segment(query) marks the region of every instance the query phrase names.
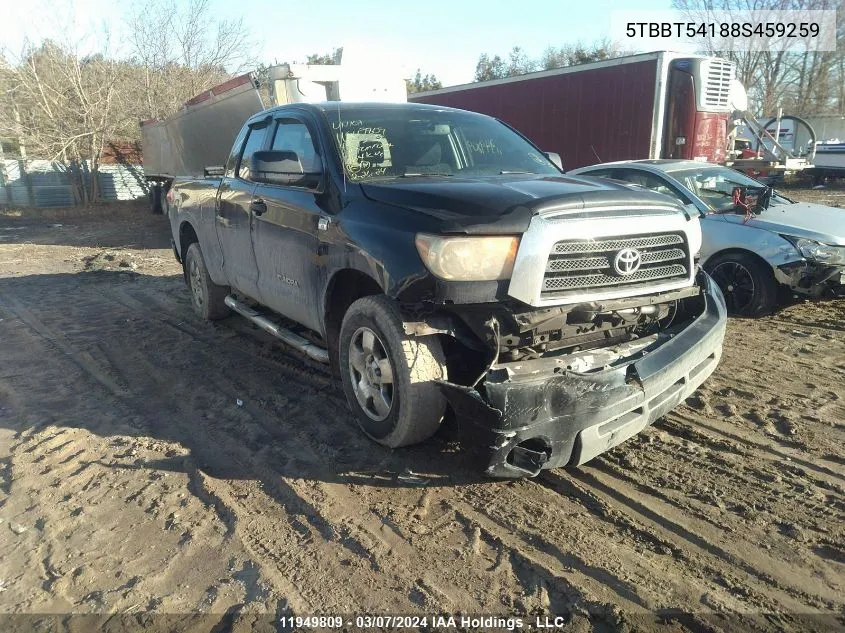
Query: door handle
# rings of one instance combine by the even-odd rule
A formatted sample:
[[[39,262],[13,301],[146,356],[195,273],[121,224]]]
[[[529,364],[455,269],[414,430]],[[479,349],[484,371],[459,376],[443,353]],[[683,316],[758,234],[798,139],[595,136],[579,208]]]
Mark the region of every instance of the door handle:
[[[250,204],[250,209],[255,215],[259,216],[266,212],[267,208],[265,203],[263,199],[259,198],[253,198]]]

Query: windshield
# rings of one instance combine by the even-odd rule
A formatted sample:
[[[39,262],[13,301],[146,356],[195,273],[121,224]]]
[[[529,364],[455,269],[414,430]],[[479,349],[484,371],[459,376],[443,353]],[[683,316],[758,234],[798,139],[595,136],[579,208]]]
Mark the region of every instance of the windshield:
[[[705,166],[699,169],[691,169],[671,172],[672,176],[705,202],[712,209],[717,212],[733,211],[735,207],[733,200],[733,190],[734,186],[764,187],[765,185],[737,171],[725,167]],[[788,202],[788,200],[774,194],[770,202],[780,204]]]
[[[561,174],[544,154],[506,126],[491,118],[470,113],[417,109],[367,107],[325,111],[339,153],[350,180],[359,181],[388,178],[411,177],[496,175],[514,173],[557,175]]]

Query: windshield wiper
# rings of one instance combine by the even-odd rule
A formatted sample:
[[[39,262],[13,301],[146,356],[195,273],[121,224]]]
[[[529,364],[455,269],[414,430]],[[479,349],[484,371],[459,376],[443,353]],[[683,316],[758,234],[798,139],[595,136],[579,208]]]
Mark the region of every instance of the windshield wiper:
[[[525,171],[511,170],[503,170],[498,173],[501,175],[510,175],[529,174],[536,175],[536,172]]]
[[[400,177],[451,177],[455,174],[447,173],[427,172],[425,173],[405,173]]]

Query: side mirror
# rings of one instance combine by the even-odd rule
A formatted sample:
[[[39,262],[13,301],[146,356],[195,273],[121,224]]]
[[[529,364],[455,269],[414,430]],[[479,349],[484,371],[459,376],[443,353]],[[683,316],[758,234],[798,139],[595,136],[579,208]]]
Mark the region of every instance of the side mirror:
[[[562,172],[564,171],[563,165],[561,157],[558,153],[552,152],[545,152],[546,157],[554,164],[556,165],[558,169]]]
[[[309,171],[305,171],[299,156],[294,151],[284,150],[256,151],[251,158],[251,179],[256,182],[279,185],[306,187],[312,189],[317,189],[322,181],[323,169],[319,157],[315,155],[313,164],[309,166]]]

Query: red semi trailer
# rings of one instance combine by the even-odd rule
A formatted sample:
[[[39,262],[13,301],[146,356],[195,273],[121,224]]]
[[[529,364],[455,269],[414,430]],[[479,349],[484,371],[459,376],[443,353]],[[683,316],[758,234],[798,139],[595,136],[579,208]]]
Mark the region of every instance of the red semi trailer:
[[[470,110],[494,116],[520,131],[544,150],[560,153],[566,170],[602,162],[630,159],[671,158],[726,162],[728,125],[732,110],[730,94],[734,70],[730,61],[714,57],[694,56],[665,52],[652,52],[502,79],[462,85],[409,95],[409,100]]]

